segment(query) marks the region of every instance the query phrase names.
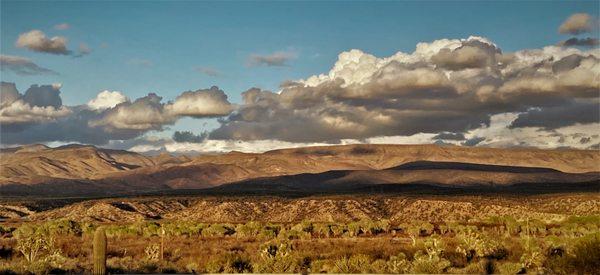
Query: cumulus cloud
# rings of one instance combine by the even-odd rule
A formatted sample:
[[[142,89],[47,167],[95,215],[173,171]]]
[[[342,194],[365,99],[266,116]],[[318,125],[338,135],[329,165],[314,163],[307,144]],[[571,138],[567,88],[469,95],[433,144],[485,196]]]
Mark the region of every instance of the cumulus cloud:
[[[200,118],[224,116],[228,114],[232,111],[233,107],[228,101],[224,92],[214,85],[209,89],[185,92],[178,96],[174,102],[165,104],[161,102],[163,98],[153,93],[147,95],[132,102],[127,101],[120,103],[104,112],[101,118],[96,120],[90,121],[90,126],[95,127],[102,126],[110,129],[149,130],[160,130],[163,126],[172,124],[179,118],[184,116]]]
[[[216,87],[202,90],[184,92],[172,102],[163,103],[161,97],[152,93],[137,99],[132,102],[122,93],[114,91],[102,91],[85,105],[73,106],[63,106],[59,93],[60,85],[32,85],[22,96],[17,90],[13,83],[2,82],[0,117],[1,139],[3,144],[18,144],[40,142],[77,142],[95,144],[105,144],[112,140],[127,140],[137,138],[152,130],[161,130],[164,126],[173,124],[182,117],[193,117],[197,118],[212,117],[229,114],[233,107],[227,100],[225,93]]]
[[[436,54],[432,56],[431,61],[438,66],[452,70],[461,70],[469,68],[482,68],[487,67],[494,63],[495,63],[495,53],[499,52],[494,46],[483,43],[480,43],[484,46],[471,46],[467,45],[451,50],[447,48],[442,49]]]
[[[129,101],[129,99],[125,95],[118,91],[110,91],[106,90],[101,92],[93,99],[88,102],[87,105],[90,109],[95,110],[103,110],[107,109],[112,108],[121,103]]]
[[[2,82],[1,89],[2,97],[0,107],[0,125],[10,127],[20,127],[24,125],[43,122],[52,121],[71,114],[71,110],[63,105],[59,95],[60,91],[56,86],[50,85],[33,85],[22,95],[17,91],[15,85],[11,83]]]
[[[18,75],[28,76],[33,75],[54,75],[58,74],[55,71],[39,66],[29,59],[23,57],[6,55],[0,55],[0,69],[3,71],[10,71]]]
[[[9,104],[19,99],[21,95],[20,94],[16,88],[16,84],[2,81],[1,83],[0,81],[0,106],[4,106],[5,104]]]
[[[30,104],[31,106],[48,107],[60,108],[62,105],[62,100],[60,96],[60,91],[61,85],[56,85],[32,85],[25,93],[21,99],[26,103]]]
[[[506,147],[510,146],[561,147],[587,148],[600,142],[600,118],[598,112],[600,105],[600,49],[553,46],[504,53],[499,46],[481,36],[464,39],[442,39],[426,43],[418,43],[412,53],[399,52],[387,57],[378,57],[355,49],[341,53],[329,72],[283,83],[277,93],[252,87],[242,94],[243,103],[235,106],[229,103],[224,92],[215,87],[183,93],[169,102],[154,94],[131,101],[116,94],[106,94],[106,103],[102,103],[100,95],[86,105],[69,107],[73,114],[31,126],[19,134],[3,131],[2,139],[15,142],[51,140],[74,141],[101,144],[117,140],[135,139],[153,130],[161,130],[183,117],[220,117],[218,127],[205,136],[182,132],[172,139],[136,144],[129,148],[174,151],[197,150],[202,151],[240,149],[253,150],[312,145],[362,143],[432,143],[438,141],[453,145]],[[4,101],[14,100],[14,92],[10,92]]]
[[[573,46],[594,47],[599,45],[599,42],[597,38],[593,38],[589,37],[587,38],[571,38],[567,40],[560,42],[559,45],[560,46],[568,47]]]
[[[67,23],[60,23],[62,24],[58,24],[54,26],[54,29],[57,30],[66,30],[70,28],[70,25]]]
[[[100,119],[90,121],[89,125],[92,127],[105,127],[109,129],[122,130],[160,130],[164,124],[173,124],[177,118],[165,113],[164,106],[161,102],[162,98],[152,92],[145,97],[139,98],[132,102],[124,102],[117,105],[113,108],[106,110]]]
[[[71,53],[67,48],[67,38],[60,36],[56,36],[51,38],[47,38],[45,34],[39,30],[32,30],[22,34],[20,34],[15,44],[18,47],[22,48],[26,48],[33,51],[54,54],[67,55]]]
[[[356,49],[341,53],[332,69],[327,73],[285,83],[278,93],[257,89],[251,89],[243,93],[243,103],[210,134],[211,139],[257,140],[272,139],[293,142],[334,142],[343,139],[361,139],[383,136],[409,136],[421,133],[436,134],[446,132],[463,134],[490,124],[490,119],[493,115],[514,112],[526,112],[534,108],[555,108],[568,105],[575,101],[598,100],[600,83],[600,51],[596,49],[585,50],[552,46],[509,53],[505,53],[493,42],[481,37],[470,37],[466,39],[442,39],[427,43],[418,43],[413,53],[399,52],[391,56],[380,58]],[[589,123],[593,114],[586,108],[586,116],[580,116],[565,123]]]
[[[203,117],[215,117],[230,114],[234,107],[228,102],[226,93],[215,86],[208,89],[193,91],[188,91],[179,95],[173,103],[166,106],[167,111],[171,113],[171,115],[178,116]]]
[[[575,35],[591,31],[595,28],[597,28],[598,20],[592,16],[586,13],[575,13],[568,18],[559,26],[558,32],[562,34],[575,34]]]
[[[265,55],[255,54],[251,54],[248,59],[248,66],[287,66],[289,61],[293,59],[297,58],[297,54],[295,52],[287,51],[280,51]]]

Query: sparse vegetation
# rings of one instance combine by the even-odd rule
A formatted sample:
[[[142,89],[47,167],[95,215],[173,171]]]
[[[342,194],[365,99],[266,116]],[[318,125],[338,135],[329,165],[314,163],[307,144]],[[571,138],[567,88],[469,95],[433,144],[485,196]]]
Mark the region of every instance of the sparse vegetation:
[[[38,223],[32,222],[2,226],[0,273],[30,273],[89,272],[102,273],[97,266],[96,249],[101,246],[102,233],[106,231],[106,273],[132,272],[137,273],[189,273],[214,272],[237,273],[251,272],[274,273],[316,272],[340,273],[496,273],[509,274],[520,273],[591,274],[600,269],[600,234],[597,230],[600,220],[599,216],[572,216],[562,221],[518,220],[509,215],[465,222],[432,223],[419,221],[396,224],[387,220],[376,221],[365,219],[347,223],[302,221],[298,223],[264,223],[256,221],[238,224],[228,223],[207,223],[164,221],[140,222],[128,224],[84,223],[68,220],[60,220]]]

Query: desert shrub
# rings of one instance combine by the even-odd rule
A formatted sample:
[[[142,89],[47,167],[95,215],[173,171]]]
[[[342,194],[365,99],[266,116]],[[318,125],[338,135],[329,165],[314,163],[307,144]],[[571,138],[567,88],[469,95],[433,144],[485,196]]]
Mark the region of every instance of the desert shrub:
[[[268,243],[261,246],[259,253],[259,259],[254,266],[254,271],[262,273],[285,273],[294,272],[299,266],[292,254],[293,247],[288,242],[283,242],[279,243]]]
[[[443,235],[447,234],[451,232],[450,228],[451,227],[446,224],[443,224],[439,225],[439,229],[442,236]]]
[[[362,228],[362,223],[360,222],[351,222],[347,224],[345,235],[349,237],[355,237],[363,233]]]
[[[434,225],[428,222],[424,222],[419,225],[421,231],[420,234],[423,235],[429,235],[433,234],[434,226]]]
[[[504,226],[506,230],[506,235],[514,235],[518,234],[520,230],[520,226],[518,222],[513,217],[507,216],[505,217],[504,218]]]
[[[593,274],[600,270],[600,233],[595,233],[583,237],[576,240],[572,247],[569,247],[564,255],[551,255],[546,260],[545,265],[552,273],[561,274],[571,274],[575,273],[580,274]]]
[[[267,239],[271,239],[276,238],[281,230],[281,227],[277,225],[265,225],[260,231],[258,235],[260,238]]]
[[[314,229],[313,230],[316,235],[320,237],[331,237],[333,233],[332,232],[330,226],[332,225],[328,224],[320,223],[314,225]]]
[[[194,236],[199,235],[202,231],[207,225],[203,223],[185,222],[172,222],[168,223],[163,223],[161,227],[165,230],[165,234],[171,236]]]
[[[390,227],[390,223],[389,220],[385,219],[382,219],[377,221],[369,223],[369,227],[367,229],[372,235],[376,235],[382,233],[388,232]]]
[[[371,261],[370,257],[366,255],[362,254],[356,254],[349,257],[344,257],[337,259],[334,263],[335,267],[334,272],[337,273],[370,273],[371,271],[370,267]]]
[[[391,256],[389,260],[386,263],[386,267],[388,272],[396,274],[405,273],[409,272],[411,268],[411,263],[407,259],[404,253],[399,253],[399,254],[395,256]]]
[[[97,227],[94,223],[88,222],[84,222],[80,224],[80,229],[81,227],[82,234],[90,235],[94,233]]]
[[[79,236],[83,233],[80,224],[74,221],[65,219],[60,219],[58,220],[50,221],[43,224],[42,227],[50,234],[58,234],[62,235],[65,234],[69,234]]]
[[[236,232],[233,226],[228,224],[213,224],[201,231],[202,235],[203,236],[208,237],[223,236],[227,236],[232,235]]]
[[[210,273],[249,273],[253,271],[252,266],[249,260],[241,255],[237,253],[229,252],[225,254],[214,258],[208,261],[204,268],[205,272]]]
[[[311,238],[311,234],[310,233],[299,230],[292,228],[290,229],[285,229],[281,230],[278,236],[280,238],[286,240],[306,239],[310,239]]]
[[[301,223],[294,226],[294,227],[298,227],[294,229],[300,230],[304,232],[312,234],[314,231],[314,225],[312,222],[308,221],[302,221]]]
[[[331,224],[329,227],[331,231],[332,237],[341,237],[344,233],[346,230],[345,226],[338,224]]]
[[[377,274],[380,274],[389,273],[387,269],[387,261],[382,259],[377,259],[370,264],[370,269],[369,267],[370,272]]]
[[[38,231],[34,226],[25,225],[18,228],[15,233],[15,236],[17,240],[17,244],[16,248],[23,256],[28,263],[35,262],[43,256],[52,254],[56,252],[54,248],[54,241],[53,237],[42,231]]]
[[[469,263],[466,256],[462,253],[460,252],[452,251],[448,250],[443,252],[443,258],[444,258],[450,261],[452,267],[462,268],[468,265]]]
[[[412,245],[415,246],[417,245],[417,239],[421,234],[421,230],[420,226],[411,224],[404,224],[406,225],[402,225],[402,230],[403,228],[404,232],[408,234],[412,241]]]
[[[161,230],[161,226],[159,223],[155,222],[147,222],[142,225],[142,236],[146,237],[157,236],[160,234]]]
[[[248,273],[252,272],[252,266],[249,260],[246,258],[238,254],[227,254],[225,267],[224,272],[227,273]]]
[[[527,271],[527,272],[542,271],[544,262],[545,262],[545,258],[542,252],[540,251],[541,249],[537,248],[539,249],[527,249],[522,255],[520,259],[520,263],[523,269]]]
[[[588,216],[571,216],[567,218],[565,222],[568,223],[572,223],[584,225],[595,225],[600,226],[600,215],[592,215]]]
[[[334,273],[335,271],[335,262],[329,259],[317,259],[311,261],[310,267],[308,271],[310,273]]]
[[[577,242],[574,246],[572,253],[574,257],[573,258],[572,263],[574,267],[577,271],[583,271],[583,273],[591,273],[600,270],[600,233],[596,233],[584,237],[577,241]]]
[[[411,264],[411,272],[416,273],[441,273],[449,267],[452,266],[450,262],[442,257],[444,250],[444,245],[440,239],[436,238],[430,238],[425,240],[423,245],[424,245],[425,250],[420,250],[415,253],[414,258]]]
[[[217,259],[218,260],[209,260],[204,267],[204,271],[207,273],[220,273],[224,271],[225,269],[225,262],[222,261]]]
[[[456,236],[460,241],[459,245],[457,246],[456,251],[463,254],[467,259],[468,262],[475,258],[480,258],[484,257],[489,258],[502,259],[506,257],[507,253],[506,249],[495,238],[469,230],[466,232],[461,232]]]
[[[60,250],[55,245],[55,235],[50,233],[49,227],[44,226],[38,227],[28,225],[24,225],[14,232],[17,240],[16,250],[19,251],[25,260],[24,268],[28,271],[35,274],[60,273],[69,270],[75,270],[77,267],[77,261],[63,256]],[[61,231],[55,230],[55,233]],[[62,224],[60,222],[56,224]]]
[[[6,234],[12,233],[15,229],[15,228],[8,226],[0,225],[0,237]]]
[[[411,263],[411,273],[421,273],[436,274],[443,273],[451,265],[449,261],[437,255],[429,255],[426,253],[421,252],[423,251],[419,251],[415,254],[414,259]]]
[[[239,237],[254,237],[258,235],[264,227],[259,222],[251,221],[250,221],[244,224],[238,224],[235,229],[235,235]]]
[[[56,272],[60,270],[69,271],[77,271],[78,266],[77,268],[78,261],[77,259],[73,259],[63,256],[60,252],[56,251],[55,251],[44,259],[49,265],[53,270],[51,273],[55,274]]]

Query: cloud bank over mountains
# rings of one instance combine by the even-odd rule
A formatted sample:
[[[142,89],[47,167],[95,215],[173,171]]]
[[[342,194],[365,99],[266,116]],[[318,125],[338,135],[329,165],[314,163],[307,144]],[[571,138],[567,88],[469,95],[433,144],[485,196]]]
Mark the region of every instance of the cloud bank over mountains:
[[[163,103],[161,97],[153,93],[132,101],[120,92],[103,91],[85,105],[71,106],[62,105],[62,101],[60,97],[60,85],[32,85],[23,95],[19,93],[13,83],[2,82],[1,89],[2,99],[0,107],[0,137],[3,144],[19,144],[41,142],[77,142],[104,145],[113,140],[126,140],[136,138],[152,130],[161,130],[166,126],[174,124],[177,120],[183,117],[203,118],[227,115],[233,108],[224,92],[216,87],[202,90],[184,92],[172,102]]]
[[[524,50],[512,53],[503,53],[499,47],[485,38],[472,37],[465,39],[444,39],[426,43],[419,43],[413,53],[398,52],[392,56],[381,58],[356,50],[341,53],[330,72],[286,84],[279,93],[250,88],[243,95],[244,102],[237,111],[222,121],[221,126],[210,134],[210,138],[250,140],[273,139],[294,142],[335,142],[341,139],[362,139],[379,136],[408,136],[420,133],[463,133],[489,125],[491,116],[504,113],[518,113],[516,126],[523,125],[552,129],[572,125],[598,122],[598,114],[591,109],[598,106],[600,82],[600,51],[596,49],[587,50],[550,46],[540,49]],[[578,115],[564,121],[543,123],[539,117],[551,116],[559,110],[578,110]]]
[[[283,83],[279,92],[251,88],[242,94],[243,102],[237,106],[229,102],[225,93],[217,87],[184,92],[172,101],[166,102],[158,95],[152,93],[132,101],[120,92],[103,91],[85,105],[63,106],[56,86],[33,86],[21,95],[11,83],[2,83],[2,106],[0,110],[2,144],[42,142],[81,142],[142,151],[215,151],[268,149],[312,145],[359,143],[434,143],[473,146],[520,146],[592,148],[600,143],[600,48],[577,48],[567,45],[503,52],[499,46],[485,38],[473,36],[465,39],[447,39],[418,43],[412,53],[399,52],[389,57],[378,57],[355,49],[340,53],[337,61],[329,72]],[[197,129],[179,134],[173,139],[144,137],[147,132],[163,130],[183,117],[201,118],[220,117],[218,127],[207,134],[196,135]],[[255,57],[256,66],[281,66],[293,56],[275,55]],[[567,33],[580,33],[588,29],[577,19],[561,28]]]

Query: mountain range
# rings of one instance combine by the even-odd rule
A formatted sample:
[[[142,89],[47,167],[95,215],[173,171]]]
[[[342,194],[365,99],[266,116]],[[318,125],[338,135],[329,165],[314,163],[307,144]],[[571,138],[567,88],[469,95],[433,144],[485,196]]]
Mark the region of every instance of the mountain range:
[[[263,153],[249,153],[233,152],[222,154],[187,156],[174,156],[166,154],[147,156],[129,151],[105,149],[87,145],[75,144],[52,148],[42,145],[33,145],[1,149],[0,154],[0,194],[7,197],[20,196],[47,196],[56,197],[117,196],[151,194],[227,193],[279,193],[296,194],[330,192],[394,191],[407,192],[411,190],[445,192],[470,190],[524,192],[585,191],[600,191],[600,151],[563,149],[549,150],[526,148],[499,149],[495,148],[425,145],[350,145],[311,147],[276,150]]]

